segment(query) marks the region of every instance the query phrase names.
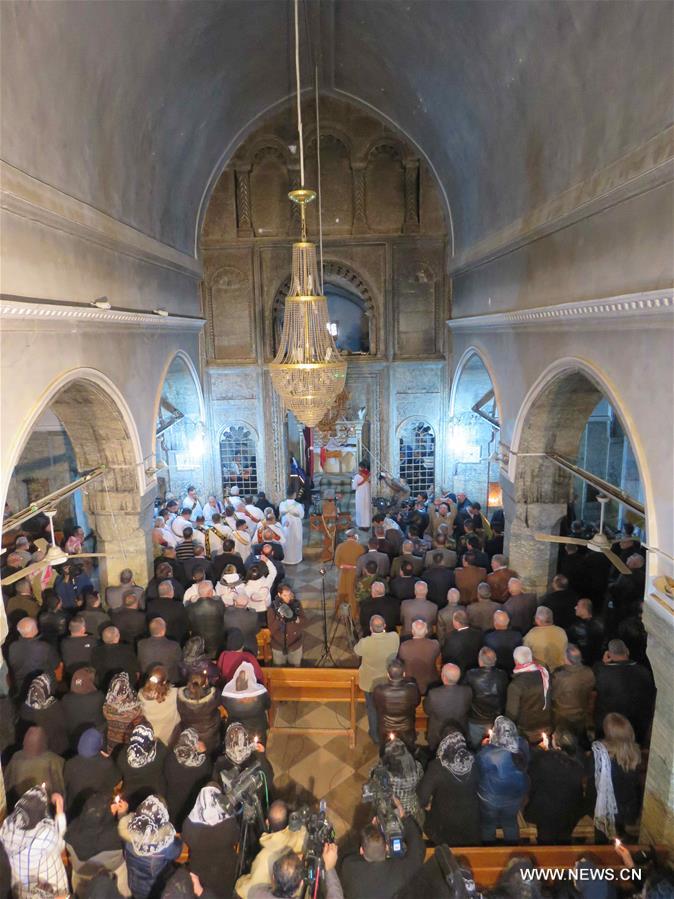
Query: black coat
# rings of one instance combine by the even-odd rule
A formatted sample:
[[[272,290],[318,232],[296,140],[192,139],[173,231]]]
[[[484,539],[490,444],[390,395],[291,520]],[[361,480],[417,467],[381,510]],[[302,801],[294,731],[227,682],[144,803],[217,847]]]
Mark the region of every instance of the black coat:
[[[60,703],[71,749],[76,749],[79,738],[84,731],[91,727],[99,728],[103,726],[104,720],[102,713],[102,708],[105,698],[103,693],[97,690],[91,693],[83,694],[68,693],[64,696]]]
[[[205,654],[212,659],[217,655],[223,646],[225,630],[224,621],[224,604],[220,598],[208,598],[204,597],[188,605],[188,616],[189,624],[192,635],[203,637],[205,645]]]
[[[398,891],[411,881],[423,864],[425,849],[421,834],[415,821],[408,816],[404,820],[404,837],[407,844],[407,854],[402,858],[393,858],[378,862],[368,862],[359,854],[348,855],[344,858],[339,875],[345,899],[393,899]]]
[[[87,667],[91,665],[92,655],[95,648],[98,644],[98,640],[96,636],[86,634],[82,637],[78,637],[68,636],[61,641],[60,649],[66,673],[69,677],[78,669],[82,667]]]
[[[178,690],[177,706],[183,728],[191,727],[196,730],[200,738],[206,745],[208,751],[212,752],[218,747],[221,727],[221,718],[219,710],[220,704],[220,694],[218,689],[214,688],[206,696],[199,700],[193,700],[186,696],[184,688]]]
[[[530,757],[529,769],[530,783],[529,800],[524,815],[525,819],[538,825],[538,843],[566,844],[571,842],[571,833],[583,814],[583,780],[585,775],[583,764],[578,760],[559,750],[534,750]]]
[[[232,606],[225,608],[223,619],[226,633],[234,629],[240,630],[244,639],[244,648],[253,655],[257,655],[258,650],[257,641],[257,634],[260,629],[258,614],[252,609]]]
[[[268,726],[267,711],[270,706],[269,692],[265,692],[253,697],[245,699],[237,699],[223,696],[221,702],[228,714],[227,723],[239,722],[245,726],[250,737],[257,736],[265,744]]]
[[[240,835],[240,826],[237,818],[228,818],[218,824],[210,825],[198,824],[188,819],[184,821],[181,835],[189,848],[189,869],[198,876],[204,888],[210,890],[216,899],[229,899],[233,894],[237,871],[237,853],[236,849]]]
[[[470,720],[482,724],[492,724],[496,717],[503,714],[505,708],[508,683],[508,676],[506,672],[498,668],[478,668],[470,669],[464,676],[463,683],[472,689],[473,696],[469,716]]]
[[[422,779],[417,788],[417,793],[422,807],[426,807],[431,800],[431,810],[427,812],[424,827],[426,833],[435,845],[446,843],[452,846],[468,846],[481,844],[477,766],[474,764],[469,775],[459,779],[443,766],[439,759],[435,758],[430,762]]]
[[[221,553],[212,560],[212,571],[215,581],[220,580],[225,568],[230,564],[234,566],[240,578],[245,578],[246,570],[242,558],[239,553]]]
[[[115,760],[124,782],[122,793],[129,805],[132,811],[149,795],[156,794],[167,797],[167,785],[164,770],[165,762],[168,751],[162,742],[157,741],[156,756],[152,762],[140,768],[134,768],[129,765],[127,758],[127,745],[121,745],[118,751]]]
[[[68,751],[69,741],[60,701],[56,701],[44,709],[34,709],[23,703],[19,710],[19,740],[22,740],[23,736],[30,726],[38,726],[43,728],[47,737],[49,750],[62,756]]]
[[[511,675],[514,668],[514,663],[513,652],[516,647],[522,644],[522,635],[518,630],[509,629],[503,630],[489,630],[484,634],[483,641],[484,645],[492,649],[496,654],[497,659],[496,666]]]
[[[575,607],[579,597],[577,593],[571,589],[566,590],[552,591],[542,596],[540,600],[539,604],[547,607],[552,611],[553,615],[554,624],[565,630],[575,620]]]
[[[429,690],[424,700],[423,706],[429,720],[428,724],[427,741],[431,750],[435,751],[440,741],[443,729],[449,721],[457,722],[464,730],[467,728],[469,712],[472,700],[472,689],[464,685],[444,685]]]
[[[650,671],[643,666],[631,661],[606,664],[601,662],[594,666],[596,685],[595,722],[597,733],[601,737],[603,718],[610,712],[616,712],[625,716],[633,726],[637,742],[643,743],[652,719],[655,689]]]
[[[634,824],[638,819],[641,808],[642,795],[640,767],[632,771],[626,771],[619,766],[615,760],[611,758],[611,778],[617,807],[616,822],[616,828],[621,836],[624,836],[624,824]],[[586,812],[593,815],[596,798],[596,789],[594,773],[594,754],[590,753],[587,763]]]
[[[172,599],[158,598],[147,601],[146,615],[148,622],[157,617],[162,618],[166,624],[166,636],[170,639],[175,640],[182,645],[188,633],[189,625],[187,612],[180,599]]]
[[[576,617],[567,628],[567,636],[570,643],[576,645],[581,652],[583,663],[591,667],[601,659],[604,636],[603,628],[600,622],[594,618],[586,620]]]
[[[173,751],[169,751],[165,761],[164,770],[165,779],[170,788],[166,797],[170,818],[176,829],[180,832],[184,818],[189,814],[195,803],[200,789],[208,783],[211,778],[211,761],[207,753],[202,764],[194,767],[188,767],[179,763]]]
[[[85,802],[92,794],[99,792],[111,795],[114,789],[121,779],[122,775],[113,760],[99,754],[91,758],[87,758],[78,755],[66,761],[64,769],[65,793],[65,800],[67,813],[70,818],[74,818],[80,813]]]
[[[44,672],[48,672],[53,675],[59,663],[59,654],[50,643],[34,638],[19,637],[9,645],[8,654],[8,664],[12,679],[15,693],[24,696],[34,677]]]
[[[455,585],[455,579],[453,570],[444,566],[433,566],[423,571],[421,577],[428,585],[428,599],[436,604],[440,608],[444,608],[447,604],[447,591]]]
[[[453,630],[447,636],[442,647],[442,655],[443,663],[453,663],[459,666],[463,675],[468,670],[477,666],[479,651],[482,645],[482,632],[479,628],[467,627],[460,630]]]
[[[136,685],[139,668],[136,656],[132,647],[121,642],[116,644],[99,644],[92,653],[92,666],[96,669],[97,685],[103,692],[107,692],[110,681],[114,675],[120,672],[127,671],[132,686]]]
[[[147,622],[145,612],[139,609],[123,608],[118,610],[111,612],[111,622],[120,630],[121,641],[135,647],[138,640],[147,635]]]
[[[370,630],[369,623],[372,615],[380,615],[385,621],[387,631],[394,631],[400,622],[400,602],[389,596],[386,596],[364,600],[360,603],[359,616],[361,631],[363,636],[370,636]]]

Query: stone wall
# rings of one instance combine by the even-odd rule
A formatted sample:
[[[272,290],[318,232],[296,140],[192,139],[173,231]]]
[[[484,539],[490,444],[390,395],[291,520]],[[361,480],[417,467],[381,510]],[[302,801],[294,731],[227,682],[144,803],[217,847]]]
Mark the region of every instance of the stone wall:
[[[345,285],[361,297],[369,321],[370,353],[350,355],[346,389],[350,395],[350,416],[365,406],[373,465],[398,472],[398,427],[412,415],[428,421],[435,431],[437,466],[442,470],[445,427],[444,320],[448,313],[448,289],[445,275],[448,241],[440,194],[426,165],[400,137],[369,115],[331,97],[321,99],[321,165],[324,242],[324,274],[327,282]],[[208,321],[206,346],[214,471],[218,471],[218,436],[231,422],[247,422],[260,437],[259,469],[263,487],[275,497],[284,489],[287,473],[285,417],[272,391],[266,366],[274,356],[274,322],[287,291],[293,242],[298,236],[298,218],[286,195],[300,181],[294,119],[287,109],[267,120],[238,150],[217,181],[205,214],[199,245],[204,265],[203,302]],[[309,126],[306,135],[308,186],[316,187],[316,137]],[[318,241],[318,218],[316,205],[309,207],[309,238]],[[313,110],[307,106],[304,121],[313,121]]]

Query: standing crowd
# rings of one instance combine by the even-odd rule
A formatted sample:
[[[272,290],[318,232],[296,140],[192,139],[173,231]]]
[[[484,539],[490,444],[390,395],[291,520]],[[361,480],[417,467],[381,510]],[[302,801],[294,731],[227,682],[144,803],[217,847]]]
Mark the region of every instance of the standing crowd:
[[[2,761],[9,813],[0,830],[0,895],[19,897],[232,897],[259,899],[300,896],[306,874],[302,857],[308,833],[275,794],[274,773],[265,754],[270,700],[258,654],[259,632],[268,633],[274,665],[300,665],[305,615],[286,578],[284,566],[301,561],[303,508],[292,493],[277,511],[264,496],[212,498],[202,505],[192,487],[180,505],[170,501],[153,522],[154,576],[140,586],[129,569],[100,596],[78,555],[83,541],[70,541],[71,558],[36,581],[19,577],[2,591],[9,627],[0,679]],[[598,841],[629,835],[640,814],[643,769],[655,694],[640,617],[644,559],[634,534],[622,533],[615,547],[633,574],[600,577],[593,558],[562,559],[549,593],[537,598],[503,555],[503,518],[489,521],[463,493],[431,499],[421,493],[407,509],[374,516],[366,547],[354,529],[337,548],[338,600],[349,602],[362,636],[355,647],[372,740],[378,744],[408,848],[404,858],[387,858],[386,845],[376,821],[360,833],[359,850],[339,860],[335,844],[323,846],[324,889],[329,899],[375,899],[399,895],[420,874],[425,840],[457,846],[518,840],[520,816],[537,825],[539,842],[567,843],[581,815],[592,814]],[[247,773],[259,789],[259,814],[246,852],[241,848],[242,814],[227,801],[229,782]],[[36,557],[30,534],[21,534],[8,552],[2,578],[19,572]],[[428,720],[425,745],[416,738],[420,707]]]

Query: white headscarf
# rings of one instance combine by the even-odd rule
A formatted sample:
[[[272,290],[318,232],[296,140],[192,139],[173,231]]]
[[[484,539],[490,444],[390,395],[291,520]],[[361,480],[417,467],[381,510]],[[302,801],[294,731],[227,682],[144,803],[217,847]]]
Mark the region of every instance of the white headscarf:
[[[149,795],[137,808],[128,826],[132,845],[136,854],[146,856],[158,853],[172,844],[176,836],[176,831],[170,822],[167,808],[163,801],[154,795]]]
[[[257,682],[252,663],[243,660],[234,673],[231,679],[225,685],[222,691],[222,696],[235,699],[246,698],[262,694],[266,692],[265,686]],[[240,674],[244,674],[246,681],[246,688],[243,690],[237,690],[237,680]]]
[[[222,794],[220,790],[213,786],[205,786],[200,790],[193,808],[187,818],[194,823],[213,826],[218,824],[230,817],[225,812],[220,801]]]
[[[594,741],[592,745],[594,761],[594,771],[596,794],[596,800],[594,812],[594,824],[595,828],[605,834],[607,838],[612,839],[616,836],[615,819],[618,810],[613,785],[611,773],[611,760],[606,745],[601,741]]]

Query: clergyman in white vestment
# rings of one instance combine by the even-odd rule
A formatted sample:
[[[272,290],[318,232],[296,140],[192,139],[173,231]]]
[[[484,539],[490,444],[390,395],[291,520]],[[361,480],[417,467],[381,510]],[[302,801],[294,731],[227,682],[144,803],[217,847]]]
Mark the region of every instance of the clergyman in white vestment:
[[[303,505],[295,500],[295,491],[289,491],[286,499],[279,504],[279,511],[286,538],[284,550],[284,564],[291,565],[301,563],[303,556],[303,528],[302,521],[305,510]]]

